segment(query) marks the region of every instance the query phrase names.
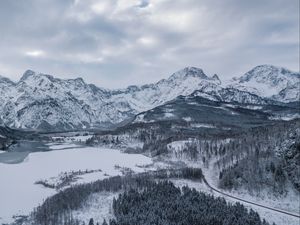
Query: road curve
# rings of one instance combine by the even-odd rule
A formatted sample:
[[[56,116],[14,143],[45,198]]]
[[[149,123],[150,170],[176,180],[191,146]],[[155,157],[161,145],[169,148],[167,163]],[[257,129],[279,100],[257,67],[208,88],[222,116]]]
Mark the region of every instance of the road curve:
[[[214,191],[223,195],[240,201],[243,202],[257,206],[274,211],[291,216],[293,217],[300,218],[300,215],[295,214],[290,212],[285,211],[274,208],[273,208],[256,203],[246,200],[239,198],[223,192],[217,189],[210,185],[204,177],[203,180],[206,185],[211,189]]]

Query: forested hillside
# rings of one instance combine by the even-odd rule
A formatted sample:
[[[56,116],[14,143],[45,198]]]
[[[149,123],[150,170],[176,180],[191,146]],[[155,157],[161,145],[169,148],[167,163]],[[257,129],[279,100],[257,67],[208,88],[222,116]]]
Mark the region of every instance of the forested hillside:
[[[195,180],[201,182],[203,178],[202,170],[195,168],[183,168],[178,170],[173,169],[169,170],[161,170],[133,175],[111,177],[103,180],[99,180],[91,183],[83,184],[74,186],[61,191],[45,200],[43,204],[35,209],[30,218],[27,224],[42,225],[61,225],[59,224],[70,225],[77,224],[72,215],[72,210],[79,209],[88,200],[88,196],[94,193],[105,192],[110,192],[114,193],[120,191],[124,191],[132,189],[141,190],[150,186],[154,183],[156,179],[163,179],[178,178]]]
[[[299,125],[299,121],[296,121],[288,123],[279,123],[275,125],[253,130],[253,131],[242,138],[236,139],[231,143],[231,152],[228,157],[224,157],[216,162],[222,167],[219,176],[220,181],[219,186],[222,188],[228,189],[244,187],[250,191],[259,190],[266,188],[270,189],[275,194],[285,194],[291,183],[299,192]]]
[[[269,189],[278,195],[284,194],[292,183],[299,191],[299,181],[298,177],[299,165],[299,135],[300,119],[289,121],[278,121],[268,124],[246,129],[221,130],[205,128],[196,129],[190,128],[183,122],[175,122],[165,121],[152,123],[134,124],[119,128],[115,131],[98,134],[88,141],[89,144],[98,145],[106,145],[120,147],[128,151],[143,152],[147,152],[154,156],[172,156],[179,160],[186,160],[195,162],[199,162],[199,166],[204,166],[215,171],[219,171],[219,187],[226,189],[237,189],[243,187],[250,191],[259,191],[265,188]],[[127,143],[138,143],[138,145],[131,146]]]

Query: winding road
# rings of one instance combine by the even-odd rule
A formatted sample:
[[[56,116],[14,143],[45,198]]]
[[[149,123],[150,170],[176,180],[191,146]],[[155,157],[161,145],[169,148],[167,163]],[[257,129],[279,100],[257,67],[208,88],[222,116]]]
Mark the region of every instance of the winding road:
[[[212,190],[218,193],[231,198],[243,202],[257,206],[270,210],[274,211],[287,215],[298,218],[300,218],[300,215],[285,211],[270,207],[266,206],[253,202],[239,198],[223,192],[210,185],[205,178],[204,176],[203,179],[203,180],[206,185]]]

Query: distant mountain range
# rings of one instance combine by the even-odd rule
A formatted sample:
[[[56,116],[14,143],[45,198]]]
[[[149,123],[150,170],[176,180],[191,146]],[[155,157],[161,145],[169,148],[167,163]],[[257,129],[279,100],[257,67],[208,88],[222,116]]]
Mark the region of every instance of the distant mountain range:
[[[82,78],[63,80],[50,75],[39,73],[29,70],[25,72],[19,82],[15,83],[4,77],[0,77],[0,121],[8,127],[47,130],[63,130],[110,127],[133,118],[137,119],[136,115],[153,109],[185,96],[185,100],[196,97],[214,102],[229,103],[243,105],[256,105],[263,105],[266,109],[266,105],[277,105],[282,107],[293,102],[299,101],[300,73],[292,72],[286,69],[268,65],[262,65],[254,68],[240,77],[232,80],[226,84],[222,83],[217,75],[207,76],[201,68],[187,67],[156,83],[139,86],[130,86],[125,89],[111,90],[100,88],[92,84],[86,84]],[[267,114],[260,115],[263,119]],[[290,110],[282,110],[279,112],[286,112]]]

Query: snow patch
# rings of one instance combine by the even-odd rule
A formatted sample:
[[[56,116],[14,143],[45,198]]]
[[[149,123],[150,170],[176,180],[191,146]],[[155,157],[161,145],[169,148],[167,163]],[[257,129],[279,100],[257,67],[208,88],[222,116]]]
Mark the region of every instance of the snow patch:
[[[95,225],[97,221],[101,225],[104,219],[108,221],[114,217],[113,214],[112,205],[113,199],[117,197],[119,193],[105,192],[101,192],[99,193],[95,193],[89,196],[89,197],[86,202],[85,206],[84,206],[77,210],[72,211],[72,214],[74,218],[82,222],[87,222],[90,218],[94,218]]]
[[[216,128],[216,126],[210,124],[198,123],[193,123],[192,122],[191,127],[196,128]]]
[[[174,114],[170,113],[164,113],[164,118],[170,118],[174,117]]]
[[[188,122],[192,121],[192,118],[190,117],[183,117],[182,119]]]

